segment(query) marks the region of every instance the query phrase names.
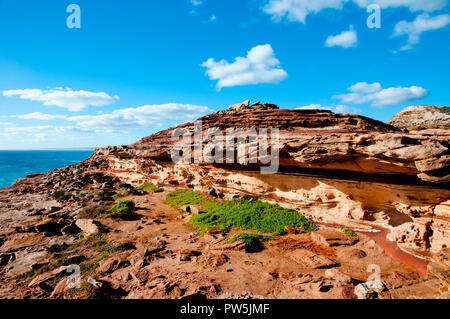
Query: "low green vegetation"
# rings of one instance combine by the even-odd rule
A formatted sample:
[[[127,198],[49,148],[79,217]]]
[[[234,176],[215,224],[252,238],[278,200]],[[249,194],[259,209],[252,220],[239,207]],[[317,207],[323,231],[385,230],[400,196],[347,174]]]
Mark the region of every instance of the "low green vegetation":
[[[137,189],[145,192],[149,192],[152,191],[156,193],[165,191],[163,190],[165,189],[154,185],[153,183],[149,182],[147,182],[137,188]]]
[[[295,128],[293,127],[288,127],[286,130],[290,132],[296,131],[295,130]]]
[[[62,190],[61,190],[54,192],[51,196],[59,202],[67,201],[71,199],[73,196],[73,195]]]
[[[111,208],[111,212],[109,216],[113,218],[127,219],[131,219],[135,216],[134,212],[135,208],[135,204],[133,201],[129,200],[121,200]]]
[[[111,206],[107,206],[101,205],[103,206],[91,207],[86,207],[82,209],[78,216],[83,219],[98,219],[103,218],[109,216],[110,212]]]
[[[167,195],[166,204],[178,208],[184,205],[203,205],[214,200],[208,195],[202,194],[197,193],[191,189],[180,189]]]
[[[134,213],[135,207],[135,203],[130,200],[122,200],[113,206],[105,206],[105,205],[94,207],[87,207],[82,210],[79,214],[79,218],[90,219],[113,218],[117,218],[126,220],[135,219],[137,215]]]
[[[114,197],[116,194],[116,192],[111,190],[104,190],[100,191],[94,192],[94,195],[98,196],[101,202],[102,201],[115,201]]]
[[[88,280],[84,280],[81,284],[80,288],[74,288],[69,290],[71,296],[74,297],[78,297],[82,296],[86,298],[87,299],[96,299],[97,297],[96,288],[90,283],[86,281]]]
[[[208,228],[217,228],[226,231],[232,228],[236,228],[246,230],[255,230],[264,233],[271,233],[274,235],[279,235],[284,234],[284,228],[288,226],[302,229],[307,232],[313,231],[318,229],[316,224],[295,210],[286,209],[274,204],[265,203],[258,200],[238,200],[217,202],[211,197],[207,195],[197,193],[192,190],[181,189],[169,194],[165,203],[177,207],[185,205],[201,205],[207,213],[195,215],[191,218],[190,223],[199,230],[201,234],[204,234]]]
[[[135,249],[134,245],[130,243],[122,243],[114,246],[107,244],[105,237],[101,237],[95,244],[94,246],[94,250],[98,252],[105,252],[109,254],[114,253],[119,251],[123,251]]]
[[[344,234],[348,235],[349,236],[356,236],[356,234],[352,229],[348,228],[343,228],[342,230]]]

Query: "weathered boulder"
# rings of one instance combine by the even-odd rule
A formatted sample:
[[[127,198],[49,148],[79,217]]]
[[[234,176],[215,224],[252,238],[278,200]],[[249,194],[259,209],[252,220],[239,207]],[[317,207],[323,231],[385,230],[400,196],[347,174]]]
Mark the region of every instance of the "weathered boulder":
[[[230,105],[228,108],[229,111],[243,111],[249,109],[250,101],[251,100],[248,100],[241,103]]]
[[[401,243],[412,244],[416,246],[425,248],[429,245],[428,238],[429,235],[427,230],[427,226],[423,224],[411,222],[409,222],[401,225],[392,229],[392,231],[388,234],[387,238],[392,241],[397,241],[395,242]]]
[[[75,225],[83,231],[85,236],[87,236],[98,233],[99,231],[99,222],[89,219],[77,219],[75,223]]]

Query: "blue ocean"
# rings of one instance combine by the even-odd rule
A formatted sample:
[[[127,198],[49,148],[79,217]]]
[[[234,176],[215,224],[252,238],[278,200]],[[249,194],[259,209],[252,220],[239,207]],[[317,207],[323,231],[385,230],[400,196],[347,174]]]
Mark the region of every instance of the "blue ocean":
[[[94,150],[49,150],[47,151],[0,151],[0,188],[11,186],[13,182],[30,174],[42,173],[78,163],[90,157]]]

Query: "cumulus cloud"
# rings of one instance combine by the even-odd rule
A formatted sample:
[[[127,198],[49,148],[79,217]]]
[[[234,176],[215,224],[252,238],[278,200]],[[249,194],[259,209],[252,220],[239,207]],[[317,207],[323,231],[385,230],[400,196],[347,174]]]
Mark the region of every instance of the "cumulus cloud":
[[[393,35],[395,37],[403,35],[408,35],[408,41],[406,45],[401,48],[401,50],[408,50],[412,48],[414,44],[420,43],[420,36],[423,32],[440,29],[446,27],[450,22],[450,15],[444,14],[433,17],[426,13],[424,13],[416,17],[415,21],[409,22],[404,20],[397,23],[395,27],[395,31]]]
[[[343,46],[341,47],[347,48],[356,46],[357,40],[357,35],[355,31],[351,25],[350,29],[339,34],[334,36],[329,36],[326,40],[325,44],[327,47],[338,46]]]
[[[34,120],[38,120],[45,121],[59,119],[64,119],[68,116],[62,115],[55,115],[47,114],[39,112],[32,112],[34,113],[30,113],[21,115],[18,115],[12,116],[19,119]]]
[[[80,133],[84,132],[88,132],[88,130],[74,126],[61,126],[46,125],[42,126],[37,126],[15,127],[8,127],[4,129],[1,135],[6,136],[18,136],[33,137],[33,138],[37,136],[41,137],[52,136],[56,136],[66,134],[71,132]]]
[[[289,21],[297,21],[305,23],[306,16],[312,13],[317,13],[322,10],[328,8],[338,9],[342,9],[343,5],[347,0],[316,0],[312,1],[308,0],[270,0],[268,4],[263,7],[263,11],[271,15],[275,21],[279,21],[286,16]]]
[[[271,15],[275,21],[280,21],[284,16],[290,21],[297,21],[305,24],[306,17],[310,14],[315,14],[325,9],[336,9],[341,10],[344,4],[352,2],[356,3],[360,8],[366,8],[371,4],[378,4],[382,9],[387,8],[406,7],[411,11],[425,11],[430,12],[444,8],[447,4],[447,0],[312,0],[271,0],[263,7],[263,11]]]
[[[161,122],[168,121],[179,121],[194,120],[202,116],[212,112],[212,110],[205,106],[200,106],[185,104],[168,103],[159,105],[146,105],[134,108],[129,108],[117,110],[107,114],[74,116],[66,118],[69,121],[76,122],[76,126],[83,129],[90,129],[99,132],[115,132],[126,131],[154,126],[160,126]]]
[[[198,6],[203,4],[203,1],[201,0],[190,0],[190,3],[195,6]]]
[[[359,82],[349,88],[350,93],[332,96],[333,98],[340,99],[342,103],[359,104],[365,104],[367,103],[377,107],[399,104],[410,100],[419,99],[424,97],[429,93],[424,88],[416,86],[406,87],[392,87],[385,89],[382,88],[380,83],[369,84],[365,82]]]
[[[68,88],[65,89],[59,88],[47,90],[33,89],[27,89],[9,90],[3,91],[3,96],[8,97],[17,96],[22,99],[41,102],[47,106],[55,106],[67,109],[74,112],[80,111],[88,106],[102,106],[114,103],[118,98],[118,96],[112,97],[106,93],[102,92],[93,92],[81,90],[79,91],[75,91]]]
[[[280,67],[280,61],[275,58],[273,49],[270,44],[266,44],[253,47],[248,53],[246,57],[237,57],[233,63],[223,60],[216,62],[212,57],[200,65],[208,69],[206,73],[211,80],[218,80],[217,87],[219,90],[224,87],[229,87],[247,85],[251,85],[263,83],[277,83],[286,78],[288,73]]]
[[[447,3],[447,0],[352,0],[362,8],[367,8],[371,4],[375,4],[379,5],[382,9],[387,8],[403,7],[407,7],[411,11],[415,12],[416,11],[425,11],[430,12],[434,11],[439,10],[445,7]]]
[[[338,105],[324,106],[320,104],[311,104],[309,105],[303,106],[296,108],[299,109],[306,109],[310,110],[314,109],[321,110],[329,110],[334,112],[335,113],[347,113],[358,114],[362,112],[362,110],[357,108],[350,107],[345,105]]]

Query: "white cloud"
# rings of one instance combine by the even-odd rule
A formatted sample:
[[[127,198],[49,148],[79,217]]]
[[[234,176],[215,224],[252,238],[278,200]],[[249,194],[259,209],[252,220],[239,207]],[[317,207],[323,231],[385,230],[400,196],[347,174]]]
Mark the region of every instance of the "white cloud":
[[[9,90],[3,91],[3,96],[9,97],[16,96],[22,99],[41,102],[47,106],[55,106],[67,109],[74,112],[80,111],[88,106],[102,106],[114,103],[118,98],[118,96],[111,97],[111,96],[103,92],[91,92],[82,90],[78,91],[75,91],[68,88],[64,89],[59,88],[47,90],[33,89],[27,89]]]
[[[112,113],[96,115],[86,115],[67,117],[68,121],[76,122],[76,126],[85,129],[89,129],[98,132],[115,132],[126,131],[154,126],[160,126],[162,122],[173,121],[181,121],[183,122],[197,119],[197,118],[212,112],[212,110],[205,106],[200,106],[185,104],[168,103],[160,105],[146,105],[134,108],[129,108],[112,111]]]
[[[420,36],[423,32],[440,29],[446,27],[450,22],[450,15],[447,14],[439,15],[431,18],[427,12],[416,17],[416,18],[413,22],[401,21],[396,24],[395,28],[394,37],[404,35],[408,35],[408,43],[400,49],[405,50],[411,49],[413,45],[420,42]]]
[[[358,114],[362,112],[362,110],[357,108],[350,107],[343,105],[322,106],[321,104],[309,104],[311,105],[302,106],[297,108],[297,109],[301,109],[314,110],[312,109],[321,110],[328,110],[332,111],[336,113],[347,113]]]
[[[351,25],[349,31],[344,31],[341,33],[335,36],[329,36],[326,40],[325,44],[327,47],[338,46],[343,46],[341,47],[347,48],[356,46],[357,40],[357,35],[355,31]]]
[[[425,11],[430,12],[444,8],[447,4],[447,0],[352,0],[356,3],[362,8],[367,8],[371,4],[378,4],[382,9],[386,8],[405,7],[409,8],[409,10],[414,12],[417,11]]]
[[[263,8],[264,12],[271,14],[275,21],[280,21],[285,15],[289,21],[297,21],[305,23],[306,16],[312,13],[317,13],[322,10],[327,8],[342,9],[344,1],[345,3],[348,0],[313,0],[315,1],[307,0],[270,0],[268,4]]]
[[[201,0],[190,0],[190,3],[195,6],[198,6],[203,4],[203,1]]]
[[[277,83],[286,78],[287,74],[280,66],[280,61],[275,58],[273,49],[270,44],[266,44],[253,47],[248,53],[246,57],[237,57],[233,63],[223,60],[216,62],[212,57],[200,65],[208,69],[206,73],[211,80],[218,80],[217,87],[219,90],[224,87],[229,87],[247,85],[251,85],[263,83]]]
[[[82,132],[86,132],[88,130],[73,126],[58,126],[46,125],[44,126],[38,126],[16,127],[8,127],[4,129],[1,135],[6,136],[15,136],[36,137],[38,134],[40,137],[51,136],[56,136],[65,134],[71,132],[81,133]]]
[[[271,0],[263,7],[263,11],[271,15],[275,21],[280,21],[284,16],[290,21],[296,21],[304,23],[308,15],[313,13],[315,14],[327,8],[342,10],[344,3],[354,2],[360,7],[365,9],[371,4],[377,4],[382,8],[388,8],[407,7],[411,11],[425,11],[430,12],[444,8],[447,4],[447,0]]]
[[[10,126],[14,124],[11,122],[0,122],[0,126]]]
[[[62,115],[55,115],[47,114],[39,112],[32,112],[34,113],[30,113],[21,115],[12,116],[19,119],[31,119],[44,121],[51,120],[60,119],[64,119],[68,116]]]
[[[342,103],[363,104],[367,103],[377,107],[399,104],[410,100],[424,98],[429,93],[424,88],[416,86],[406,87],[391,87],[384,90],[379,83],[369,84],[365,82],[361,82],[354,85],[349,88],[350,93],[332,96],[333,98],[340,99]]]
[[[214,15],[212,15],[209,20],[209,22],[213,22],[217,20],[217,17]]]
[[[349,87],[349,91],[356,93],[373,93],[381,90],[382,89],[381,84],[377,82],[375,83],[369,84],[366,82],[359,82]]]

